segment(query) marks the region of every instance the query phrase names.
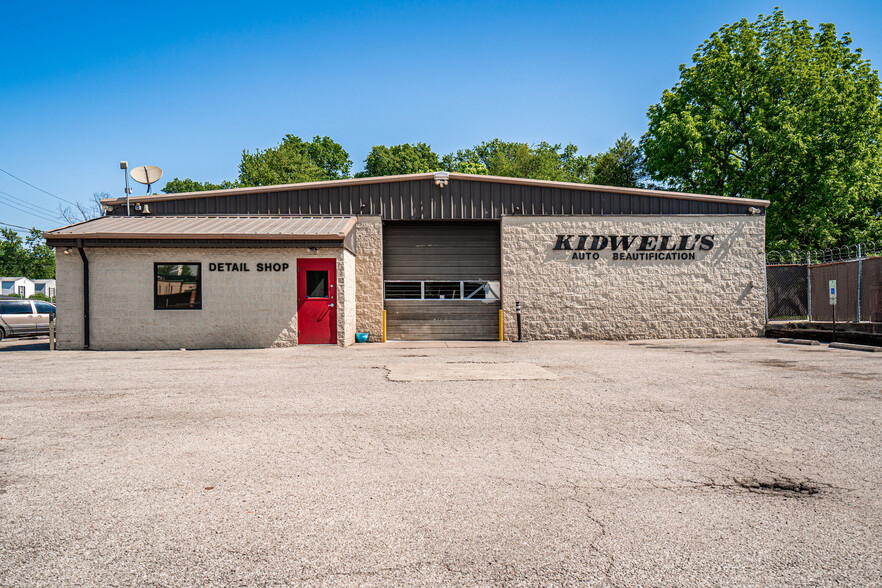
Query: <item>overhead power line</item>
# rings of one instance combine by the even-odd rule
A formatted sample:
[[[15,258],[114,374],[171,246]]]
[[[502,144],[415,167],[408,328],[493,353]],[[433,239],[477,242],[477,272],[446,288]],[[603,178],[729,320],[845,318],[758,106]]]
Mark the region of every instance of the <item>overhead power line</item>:
[[[18,211],[29,215],[41,218],[43,220],[53,222],[57,220],[44,214],[35,212],[18,206],[5,200],[6,197],[0,196],[0,204],[2,204]]]
[[[0,225],[18,229],[22,229],[26,231],[30,231],[32,229],[31,228],[25,227],[18,225],[2,222],[0,222]],[[36,228],[37,227],[32,227],[32,228]]]
[[[52,197],[64,202],[75,205],[76,203],[51,193],[20,178],[7,171],[0,168],[0,171],[9,176],[31,187]]]
[[[4,196],[8,199],[10,199],[18,204],[18,205],[27,207],[41,214],[52,216],[53,220],[61,218],[57,211],[34,204],[25,199],[17,197],[4,191],[0,190],[0,197]]]
[[[45,220],[54,221],[58,219],[52,214],[37,208],[28,206],[8,197],[4,193],[0,193],[0,203],[4,204],[22,212],[36,216],[43,217]]]

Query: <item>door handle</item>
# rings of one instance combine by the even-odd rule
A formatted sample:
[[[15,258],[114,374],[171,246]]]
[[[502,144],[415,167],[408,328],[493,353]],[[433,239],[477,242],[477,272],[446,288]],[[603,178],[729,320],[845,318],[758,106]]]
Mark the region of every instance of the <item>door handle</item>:
[[[333,307],[336,305],[334,303],[330,303],[328,306],[330,307],[328,308]]]

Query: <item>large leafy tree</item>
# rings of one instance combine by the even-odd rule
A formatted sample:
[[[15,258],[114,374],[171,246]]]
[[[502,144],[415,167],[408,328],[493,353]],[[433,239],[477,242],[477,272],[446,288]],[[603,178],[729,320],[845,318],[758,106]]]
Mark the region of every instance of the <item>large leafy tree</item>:
[[[680,81],[648,110],[649,127],[641,142],[651,176],[675,189],[722,195],[769,199],[766,239],[770,248],[820,247],[882,237],[882,226],[877,216],[882,207],[882,91],[877,73],[862,56],[860,49],[852,50],[850,35],[837,36],[833,24],[822,24],[817,31],[803,21],[787,21],[779,9],[769,16],[760,15],[755,22],[742,21],[721,28],[699,47],[690,66],[680,65]]]
[[[590,182],[593,174],[593,157],[577,155],[578,148],[574,144],[569,144],[562,148],[560,144],[553,145],[543,141],[531,147],[526,143],[502,141],[498,138],[482,143],[472,148],[460,150],[444,157],[444,167],[450,171],[460,171],[462,167],[472,166],[491,175],[513,177],[578,182]]]
[[[413,144],[406,143],[389,147],[378,145],[373,147],[365,160],[365,171],[357,173],[355,177],[371,177],[408,174],[438,171],[442,169],[438,155],[431,149],[430,145],[421,142]]]
[[[30,230],[24,238],[11,229],[0,228],[0,276],[22,276],[34,279],[50,279],[55,277],[55,261],[54,250],[46,244],[41,231],[35,228]]]
[[[328,137],[315,136],[312,142],[305,141],[289,133],[278,146],[253,152],[243,151],[239,169],[238,186],[257,186],[339,179],[348,177],[352,162],[343,147]]]
[[[238,187],[236,183],[228,181],[224,181],[219,184],[215,184],[210,182],[201,182],[193,180],[189,178],[180,179],[176,177],[167,183],[162,191],[167,194],[206,191],[235,188]]]
[[[175,193],[204,191],[242,187],[341,179],[348,177],[352,164],[348,154],[342,146],[328,137],[315,136],[312,141],[306,141],[288,133],[278,145],[264,150],[258,149],[253,153],[244,149],[239,166],[239,176],[235,182],[225,181],[218,184],[193,180],[189,178],[180,179],[176,177],[168,182],[163,189],[166,194]]]
[[[593,183],[609,186],[632,187],[647,187],[644,175],[642,151],[632,138],[625,133],[610,149],[597,155],[595,159]]]

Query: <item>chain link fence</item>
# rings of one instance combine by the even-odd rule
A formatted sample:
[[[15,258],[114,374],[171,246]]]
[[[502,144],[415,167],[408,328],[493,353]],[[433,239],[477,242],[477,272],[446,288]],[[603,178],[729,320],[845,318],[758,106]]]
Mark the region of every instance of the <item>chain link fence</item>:
[[[882,322],[882,243],[864,243],[815,251],[771,251],[767,253],[767,308],[769,321],[794,320],[833,321],[833,308],[829,303],[828,281],[836,280],[837,293],[836,320],[846,322]]]

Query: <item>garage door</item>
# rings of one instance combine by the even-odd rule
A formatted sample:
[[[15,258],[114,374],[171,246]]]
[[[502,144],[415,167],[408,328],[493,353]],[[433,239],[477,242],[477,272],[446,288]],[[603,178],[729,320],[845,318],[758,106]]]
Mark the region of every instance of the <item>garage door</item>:
[[[424,222],[388,222],[384,224],[384,257],[385,307],[387,314],[387,338],[393,340],[494,340],[498,338],[498,320],[500,284],[500,226],[498,222]]]

